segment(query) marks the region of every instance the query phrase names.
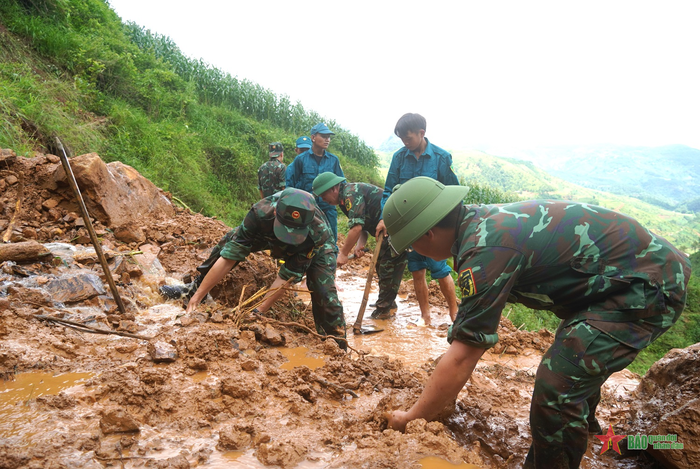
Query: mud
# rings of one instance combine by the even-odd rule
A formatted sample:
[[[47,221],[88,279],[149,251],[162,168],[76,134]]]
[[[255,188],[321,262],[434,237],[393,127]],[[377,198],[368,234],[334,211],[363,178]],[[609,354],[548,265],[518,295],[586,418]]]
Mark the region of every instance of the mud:
[[[411,301],[409,284],[402,291],[395,320],[366,322],[386,329],[370,336],[347,334],[352,353],[343,353],[334,341],[323,341],[300,327],[280,325],[295,322],[314,328],[306,292],[288,292],[265,319],[234,320],[233,307],[274,280],[277,266],[265,253],[254,254],[228,276],[197,312],[186,316],[179,301],[165,302],[157,293],[158,285],[186,281],[229,226],[173,205],[172,215],[157,213],[139,218],[144,240],[128,242],[116,238],[108,221],[94,220],[127,311],[121,315],[108,293],[94,293],[76,301],[56,302],[44,287],[52,280],[89,272],[105,280],[79,219],[69,188],[51,182],[59,160],[51,154],[25,160],[5,151],[0,162],[0,230],[15,242],[30,239],[46,244],[53,253],[51,261],[17,264],[7,261],[0,266],[0,399],[0,468],[206,467],[279,468],[391,468],[486,467],[520,467],[529,448],[528,404],[539,359],[552,341],[551,331],[520,332],[504,317],[499,332],[501,343],[485,355],[468,384],[437,422],[414,421],[403,434],[385,428],[384,411],[409,407],[418,398],[436,362],[446,349],[447,310],[435,282],[431,287],[434,327],[415,327],[418,309]],[[600,422],[623,432],[628,424],[630,403],[639,377],[624,371],[606,384],[598,414]],[[362,296],[370,255],[365,256],[337,272],[348,325],[354,322]],[[642,451],[618,460],[611,451],[600,455],[600,442],[592,437],[582,468],[652,467],[652,462]],[[97,334],[42,319],[38,316],[62,318],[110,333]],[[116,335],[110,332],[138,335],[149,340]]]

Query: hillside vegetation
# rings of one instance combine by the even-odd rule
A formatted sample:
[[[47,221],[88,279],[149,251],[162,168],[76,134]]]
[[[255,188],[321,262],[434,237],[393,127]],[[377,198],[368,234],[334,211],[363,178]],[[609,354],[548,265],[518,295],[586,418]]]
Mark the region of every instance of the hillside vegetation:
[[[59,154],[54,137],[59,137],[71,156],[95,151],[106,161],[121,161],[132,166],[160,187],[170,192],[194,210],[210,216],[219,216],[230,225],[237,224],[257,196],[256,170],[267,158],[267,143],[281,140],[291,161],[296,138],[307,133],[316,122],[325,122],[337,133],[328,150],[339,156],[347,176],[352,180],[378,181],[375,153],[366,144],[334,122],[246,80],[240,80],[202,61],[185,57],[169,38],[154,34],[134,24],[123,24],[106,2],[99,0],[9,0],[0,2],[0,147],[13,149],[19,154],[30,157],[35,152]]]

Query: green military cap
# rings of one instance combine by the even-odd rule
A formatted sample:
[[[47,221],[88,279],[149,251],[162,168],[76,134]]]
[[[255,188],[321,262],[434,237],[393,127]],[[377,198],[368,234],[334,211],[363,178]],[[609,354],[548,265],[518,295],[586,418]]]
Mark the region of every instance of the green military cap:
[[[438,181],[428,177],[420,176],[395,186],[383,209],[383,217],[389,237],[389,243],[396,254],[400,254],[441,220],[456,206],[462,201],[468,191],[467,186],[444,185]]]
[[[309,225],[314,219],[316,205],[312,196],[307,192],[302,190],[291,188],[287,188],[280,193],[280,197],[276,205],[276,218],[274,222],[274,235],[281,241],[287,244],[296,245],[301,244],[307,238],[309,231]]]
[[[269,143],[269,156],[270,158],[274,158],[279,157],[279,156],[283,151],[283,145],[279,142]]]
[[[325,192],[341,182],[346,181],[346,178],[339,176],[332,172],[324,172],[317,176],[314,180],[312,186],[312,190],[315,196],[321,196]]]

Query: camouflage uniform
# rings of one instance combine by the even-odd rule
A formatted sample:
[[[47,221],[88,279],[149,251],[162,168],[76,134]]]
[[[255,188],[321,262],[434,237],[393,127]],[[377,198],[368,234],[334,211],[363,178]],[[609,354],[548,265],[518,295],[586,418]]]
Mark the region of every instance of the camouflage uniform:
[[[543,358],[537,372],[531,407],[530,421],[533,441],[524,467],[578,467],[586,450],[588,430],[598,431],[594,413],[600,397],[600,387],[611,374],[628,366],[639,352],[676,322],[684,308],[690,271],[689,260],[664,239],[648,231],[632,218],[600,207],[563,201],[542,200],[499,205],[468,206],[462,208],[458,237],[452,251],[457,257],[462,300],[457,317],[448,335],[448,341],[456,340],[476,347],[489,348],[498,341],[497,326],[506,301],[521,303],[532,308],[550,310],[562,319],[553,344]]]
[[[274,157],[265,162],[258,170],[258,188],[263,193],[263,197],[267,197],[285,189],[286,165]]]
[[[364,183],[340,183],[339,197],[340,201],[339,206],[348,219],[348,230],[359,224],[363,229],[374,237],[378,223],[381,218],[381,202],[383,193],[382,189],[373,185]],[[388,242],[388,238],[383,238],[382,244],[376,266],[379,283],[379,293],[375,311],[377,315],[389,313],[398,293],[403,274],[407,261],[407,252],[393,258]]]
[[[335,280],[337,250],[326,217],[316,205],[314,218],[309,228],[309,234],[304,242],[298,245],[285,244],[275,237],[273,226],[275,219],[275,208],[279,198],[279,192],[254,204],[241,224],[226,234],[214,248],[208,259],[197,269],[203,278],[219,257],[242,262],[252,252],[270,250],[272,257],[285,260],[279,271],[279,277],[285,280],[292,278],[295,284],[300,281],[305,273],[307,277],[307,284],[311,292],[312,309],[317,333],[345,337],[345,322],[342,305],[337,295]]]

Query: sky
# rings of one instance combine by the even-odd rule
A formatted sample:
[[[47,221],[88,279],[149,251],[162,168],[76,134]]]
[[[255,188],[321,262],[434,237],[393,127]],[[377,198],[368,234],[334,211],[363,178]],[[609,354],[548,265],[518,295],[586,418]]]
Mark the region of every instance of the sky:
[[[124,22],[130,21],[172,39],[186,56],[202,60],[240,79],[247,79],[296,102],[347,129],[374,147],[392,135],[397,120],[406,112],[421,113],[427,120],[426,137],[445,149],[493,149],[553,145],[610,144],[649,146],[683,144],[700,149],[700,29],[697,24],[700,5],[696,0],[515,1],[368,0],[312,2],[305,0],[106,0]]]

